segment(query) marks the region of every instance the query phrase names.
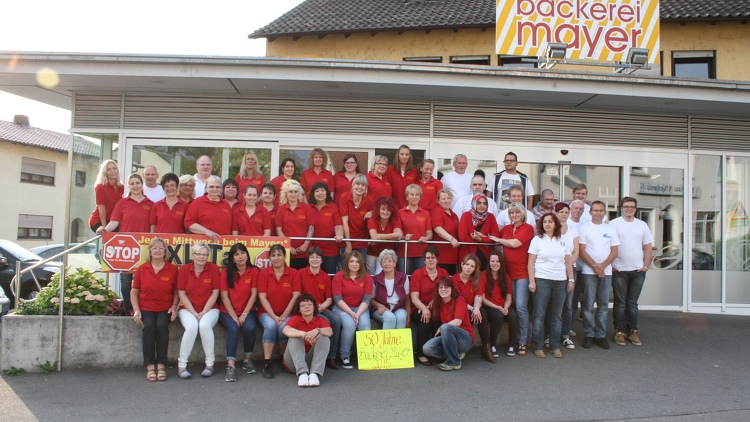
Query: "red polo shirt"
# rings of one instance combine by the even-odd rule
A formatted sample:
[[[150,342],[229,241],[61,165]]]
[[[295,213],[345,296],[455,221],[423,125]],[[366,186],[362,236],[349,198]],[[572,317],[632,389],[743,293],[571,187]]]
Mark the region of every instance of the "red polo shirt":
[[[505,307],[506,296],[502,295],[500,286],[496,283],[494,287],[491,291],[487,290],[487,274],[488,270],[481,275],[480,282],[482,285],[482,289],[484,290],[485,298],[492,303],[498,306]],[[512,294],[512,281],[506,277],[506,282],[508,294]]]
[[[317,328],[330,328],[329,322],[324,318],[318,315],[313,316],[312,320],[308,323],[301,315],[293,315],[289,320],[286,325],[286,326],[302,331],[307,332],[313,330]],[[305,340],[304,342],[305,346],[305,351],[308,352],[312,346],[312,345]]]
[[[342,220],[337,206],[333,202],[325,204],[320,210],[315,206],[310,206],[311,211],[315,214],[315,225],[313,237],[320,238],[333,238],[335,235],[335,226],[342,226]],[[311,243],[321,248],[324,256],[337,256],[339,252],[339,244],[334,241],[315,241]]]
[[[476,290],[473,287],[471,281],[465,283],[460,279],[460,274],[456,274],[452,277],[457,288],[461,294],[470,304],[474,304],[474,297],[478,295],[481,296],[484,292],[484,288],[480,279],[478,282],[478,286]]]
[[[237,316],[242,314],[252,294],[252,290],[257,288],[257,281],[259,271],[257,267],[249,267],[241,276],[235,272],[234,277],[234,285],[231,289],[228,285],[226,268],[222,269],[220,280],[220,291],[227,291],[234,311]],[[220,312],[228,313],[222,300],[218,299]],[[253,310],[254,304],[251,308]]]
[[[269,212],[262,206],[256,205],[255,210],[252,216],[248,216],[246,209],[244,206],[233,209],[232,232],[237,231],[239,235],[250,236],[263,236],[264,230],[271,230],[272,235],[274,231]]]
[[[408,185],[415,184],[419,177],[418,169],[414,167],[409,170],[402,176],[400,170],[397,170],[393,165],[389,166],[386,174],[393,188],[393,196],[397,201],[400,207],[403,207],[407,205],[405,190]]]
[[[302,293],[302,287],[298,271],[290,267],[285,267],[285,270],[280,279],[277,279],[273,267],[269,267],[260,271],[258,278],[258,293],[265,293],[272,310],[278,317],[282,314],[289,304],[292,298],[294,292]],[[258,311],[258,316],[268,312],[262,305]]]
[[[282,186],[283,186],[284,181],[285,182],[292,179],[286,179],[284,175],[282,174],[272,179],[271,179],[270,183],[276,188],[276,202],[278,205],[278,199],[280,195]]]
[[[534,229],[530,224],[526,223],[519,226],[517,230],[513,224],[506,225],[500,232],[501,239],[518,239],[522,244],[519,248],[502,247],[506,262],[506,271],[511,280],[525,279],[529,278],[528,269],[528,252],[529,246],[534,235]]]
[[[424,236],[428,230],[432,230],[432,220],[429,212],[420,207],[417,211],[413,212],[407,208],[403,208],[398,211],[398,215],[401,221],[403,231],[405,235],[412,234],[411,240],[415,241]],[[409,243],[407,253],[407,257],[419,257],[423,256],[423,252],[428,244]]]
[[[475,333],[469,316],[466,299],[459,295],[456,299],[452,307],[450,302],[441,304],[440,315],[441,323],[447,323],[455,319],[460,319],[461,323],[460,327],[469,333],[472,337],[472,341],[476,341]]]
[[[332,295],[341,295],[346,305],[354,308],[359,307],[365,294],[372,294],[373,290],[373,284],[371,276],[367,273],[363,279],[352,280],[351,278],[345,277],[343,271],[339,271],[334,277],[332,281]]]
[[[320,173],[316,173],[312,168],[302,171],[300,183],[304,190],[306,195],[308,195],[313,192],[311,190],[313,185],[317,182],[322,182],[328,186],[330,192],[334,192],[334,178],[332,173],[328,170],[323,169]]]
[[[95,187],[95,203],[96,205],[89,219],[89,227],[92,227],[98,223],[101,223],[99,214],[98,205],[105,205],[105,215],[107,219],[107,222],[111,221],[111,216],[117,202],[123,198],[124,192],[124,186],[122,185],[116,187],[108,182],[105,184],[97,184]]]
[[[453,237],[459,240],[459,218],[451,209],[445,210],[438,206],[431,211],[431,216],[433,229],[440,227]],[[439,244],[437,247],[440,253],[439,264],[457,265],[459,259],[459,248],[454,248],[448,244]],[[444,240],[434,233],[433,240]]]
[[[438,206],[437,199],[438,192],[443,189],[443,183],[439,180],[433,177],[431,177],[429,181],[425,182],[419,181],[415,183],[422,189],[422,195],[419,204],[419,206],[430,212]]]
[[[370,198],[373,202],[380,197],[394,197],[394,191],[391,182],[385,174],[382,179],[377,177],[373,172],[369,172],[366,176],[368,181],[368,187],[366,196]]]
[[[188,208],[185,218],[185,226],[188,230],[192,224],[199,224],[208,229],[220,235],[231,235],[232,223],[232,208],[222,197],[217,201],[211,200],[205,195],[198,198],[195,198]]]
[[[258,196],[260,196],[261,191],[262,187],[265,183],[265,178],[262,174],[256,177],[251,178],[247,179],[238,174],[235,179],[238,183],[239,187],[238,194],[238,198],[244,198],[244,191],[245,187],[249,185],[253,185],[257,187],[258,191]]]
[[[428,276],[425,267],[414,270],[410,279],[410,292],[418,292],[420,301],[426,305],[428,305],[433,299],[435,288],[435,281]],[[438,267],[437,272],[436,280],[442,277],[450,276],[445,269]]]
[[[168,262],[164,262],[164,266],[157,274],[150,262],[147,262],[136,269],[133,281],[133,289],[139,289],[139,307],[141,311],[160,312],[165,311],[170,309],[172,305],[175,291],[177,287],[178,273],[178,269],[175,265]]]
[[[149,223],[151,210],[154,204],[151,200],[146,197],[140,202],[135,201],[130,197],[126,197],[121,199],[115,206],[111,216],[111,221],[119,221],[119,232],[150,232],[150,228]]]
[[[338,204],[341,196],[343,193],[352,191],[351,190],[353,178],[351,182],[346,176],[345,171],[341,171],[334,174],[334,185],[335,193],[334,198],[336,203]]]
[[[343,193],[339,205],[340,213],[342,217],[348,217],[349,237],[359,239],[369,239],[369,233],[367,227],[367,223],[364,217],[366,213],[372,210],[373,204],[373,200],[369,194],[363,197],[358,206],[355,206],[353,198],[352,192]],[[363,248],[367,247],[367,242],[352,242],[352,248]]]
[[[177,290],[185,291],[187,296],[195,311],[199,313],[202,312],[207,302],[213,291],[220,289],[220,270],[218,266],[208,261],[200,275],[196,275],[194,268],[194,264],[191,262],[180,267],[178,274]],[[212,306],[212,309],[218,309],[218,302]],[[182,304],[180,308],[185,308]]]
[[[316,222],[314,213],[309,205],[298,201],[297,206],[292,210],[288,203],[279,207],[276,216],[276,228],[282,227],[284,236],[289,237],[306,237],[309,226],[314,226]],[[297,248],[303,244],[305,240],[291,240],[291,247]],[[307,258],[307,251],[303,254],[297,254],[293,256],[296,258]]]
[[[461,217],[459,225],[459,240],[462,242],[476,242],[470,235],[475,230],[485,235],[499,236],[499,232],[496,220],[494,216],[488,212],[487,217],[481,229],[477,230],[473,224],[471,211],[466,211]],[[478,248],[487,259],[491,251],[492,246],[470,245],[461,245],[459,249],[459,257],[463,258],[466,254],[475,253]],[[483,237],[482,240],[483,243],[493,243],[489,238]]]
[[[321,269],[315,274],[313,274],[308,266],[298,271],[301,280],[303,293],[309,293],[314,297],[318,304],[320,304],[329,298],[332,298],[332,284],[331,277]]]
[[[367,225],[368,231],[375,230],[377,234],[392,234],[395,229],[402,229],[400,220],[397,215],[387,223],[384,228],[380,222],[380,219],[373,216],[373,218],[367,220]],[[368,245],[368,250],[366,254],[377,257],[384,249],[391,249],[397,252],[397,254],[401,254],[403,249],[397,242],[379,242]],[[377,211],[373,210],[373,214]]]
[[[171,209],[167,203],[165,198],[155,203],[150,212],[150,225],[156,225],[156,233],[185,233],[184,219],[188,208],[188,204],[180,199],[173,205]]]

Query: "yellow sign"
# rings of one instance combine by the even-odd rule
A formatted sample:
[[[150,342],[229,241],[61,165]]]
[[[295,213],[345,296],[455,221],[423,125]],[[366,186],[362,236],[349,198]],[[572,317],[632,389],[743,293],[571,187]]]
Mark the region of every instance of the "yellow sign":
[[[659,0],[497,0],[496,19],[496,53],[501,54],[523,56],[542,56],[546,45],[551,42],[568,44],[567,59],[589,59],[599,61],[624,61],[630,48],[649,48],[649,63],[659,63]]]
[[[357,347],[358,368],[361,370],[373,370],[407,368],[414,368],[414,362],[411,329],[380,330],[357,331],[356,335]]]

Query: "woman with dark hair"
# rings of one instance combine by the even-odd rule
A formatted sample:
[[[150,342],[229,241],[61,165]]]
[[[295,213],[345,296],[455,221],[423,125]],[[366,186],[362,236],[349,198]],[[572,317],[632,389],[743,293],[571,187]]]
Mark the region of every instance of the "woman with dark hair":
[[[439,369],[446,371],[462,369],[461,359],[473,346],[475,338],[474,330],[468,314],[466,300],[459,292],[453,280],[448,277],[442,277],[437,280],[433,294],[433,312],[436,318],[441,324],[434,337],[423,346],[423,353],[428,357],[432,357],[445,361],[437,365]]]
[[[410,324],[408,318],[411,312],[411,301],[409,295],[409,282],[405,274],[396,270],[397,256],[393,250],[385,249],[380,254],[378,259],[382,268],[381,272],[372,277],[373,283],[373,296],[371,300],[372,318],[381,323],[384,330],[408,328]]]
[[[363,175],[357,175],[353,181],[351,191],[343,194],[339,201],[339,208],[342,220],[344,234],[344,238],[353,239],[368,239],[367,222],[365,221],[372,216],[373,199],[367,195],[369,183],[367,177]],[[350,240],[345,242],[345,247],[340,251],[342,257],[353,250],[357,250],[363,257],[366,255],[367,241],[352,241]],[[340,265],[344,267],[343,257]]]
[[[474,254],[467,254],[463,259],[460,267],[461,271],[452,277],[458,291],[467,300],[467,308],[471,316],[472,323],[481,323],[482,319],[481,307],[482,305],[482,296],[484,293],[483,287],[479,280],[481,273],[479,266],[479,260]]]
[[[410,295],[413,311],[411,315],[411,322],[416,325],[416,354],[420,364],[429,366],[432,362],[423,354],[422,347],[434,334],[440,325],[437,315],[432,313],[433,297],[436,280],[442,277],[449,277],[449,273],[438,265],[440,253],[435,244],[426,247],[423,255],[425,266],[414,271],[410,279]]]
[[[440,252],[440,257],[439,266],[451,274],[457,272],[457,265],[459,257],[459,217],[451,208],[453,196],[449,189],[443,189],[438,192],[437,203],[439,205],[432,210],[431,215],[434,237],[435,240],[442,240],[450,242],[450,244],[440,244],[436,246]]]
[[[275,343],[278,341],[281,354],[284,355],[288,339],[283,333],[283,328],[292,312],[295,301],[302,291],[301,281],[298,272],[294,269],[286,266],[286,251],[282,245],[277,244],[270,247],[269,252],[271,266],[261,270],[258,279],[258,295],[261,306],[258,312],[258,320],[264,329],[262,338],[264,357],[263,378],[270,379],[274,377],[271,365],[271,359]]]
[[[115,206],[123,197],[124,193],[124,186],[120,181],[120,172],[116,162],[113,160],[105,160],[99,167],[98,173],[95,186],[95,201],[96,207],[92,212],[88,222],[89,226],[94,233],[98,233],[99,227],[108,225],[109,221]]]
[[[220,289],[220,309],[219,322],[227,331],[226,345],[227,365],[225,380],[229,382],[236,381],[236,372],[235,365],[240,329],[243,334],[243,348],[244,352],[243,369],[249,374],[257,373],[252,358],[256,336],[256,316],[255,307],[257,296],[257,281],[259,270],[249,262],[249,252],[244,244],[238,243],[231,247],[228,255],[229,259],[221,274]],[[248,184],[249,189],[255,187]]]
[[[166,246],[163,240],[155,237],[148,246],[145,263],[137,268],[133,282],[133,287],[130,293],[135,323],[142,326],[142,340],[144,363],[147,367],[147,381],[163,381],[167,379],[166,369],[168,351],[169,331],[169,324],[176,319],[178,307],[177,284],[178,268],[166,260]]]
[[[318,387],[320,383],[319,377],[323,376],[330,347],[330,338],[333,334],[333,330],[326,319],[318,315],[318,305],[314,297],[308,293],[303,293],[296,299],[293,310],[293,315],[283,329],[283,334],[289,339],[287,348],[283,356],[283,362],[287,369],[298,376],[298,387]]]
[[[403,239],[403,234],[400,220],[397,216],[397,202],[392,198],[386,197],[382,197],[377,199],[373,205],[373,212],[377,213],[374,217],[367,220],[367,226],[369,233],[369,237],[374,240],[392,240],[397,241]],[[382,269],[378,258],[381,252],[386,249],[397,250],[399,245],[393,241],[393,243],[379,242],[373,242],[368,245],[367,251],[366,264],[368,273],[373,274],[378,274]]]
[[[185,233],[184,219],[188,204],[180,199],[178,195],[179,178],[173,173],[165,173],[161,180],[161,185],[165,194],[165,198],[155,203],[150,212],[150,231],[153,233]]]
[[[229,178],[222,183],[222,193],[221,195],[224,199],[233,209],[241,207],[243,204],[242,198],[239,197],[239,184],[235,179]]]
[[[561,226],[561,240],[567,245],[572,245],[571,261],[575,273],[576,262],[579,256],[579,234],[576,227],[567,224],[570,213],[570,205],[564,202],[559,202],[555,204],[554,210]],[[574,299],[575,287],[574,292],[567,292],[562,314],[562,326],[561,331],[562,345],[569,349],[575,349],[575,346],[570,336],[575,334],[571,332],[572,320],[572,307]],[[545,326],[548,331],[551,321],[551,314],[548,314]]]
[[[340,355],[343,369],[354,369],[350,358],[352,345],[356,331],[371,330],[369,308],[373,290],[373,284],[371,276],[366,273],[364,260],[359,251],[354,250],[346,254],[344,270],[338,272],[334,277],[332,283],[333,300],[336,305],[333,310],[339,317],[342,323],[340,342]]]
[[[505,263],[500,252],[495,250],[489,256],[488,268],[481,277],[484,293],[482,300],[483,305],[481,309],[482,321],[479,326],[479,331],[483,346],[483,355],[488,361],[495,363],[488,356],[496,359],[499,355],[496,349],[496,344],[503,322],[508,321],[509,345],[506,355],[515,356],[518,337],[518,318],[515,309],[511,307],[512,303],[512,284],[505,271]]]
[[[422,190],[422,195],[419,206],[430,212],[438,206],[437,198],[438,194],[443,188],[443,183],[434,177],[433,173],[435,166],[434,160],[430,159],[426,159],[419,163],[418,169],[419,179],[415,182]]]
[[[533,344],[535,355],[541,358],[545,357],[543,348],[545,315],[550,304],[551,319],[549,335],[550,347],[553,356],[558,358],[562,357],[560,346],[562,319],[562,311],[567,293],[573,291],[574,285],[574,273],[571,260],[573,245],[561,241],[561,224],[554,213],[549,212],[543,215],[537,225],[537,235],[533,238],[529,247],[528,254],[529,289],[534,295]]]
[[[404,258],[399,260],[399,270],[410,276],[415,270],[424,266],[424,260],[422,259],[423,251],[427,245],[426,242],[432,240],[433,236],[433,228],[430,213],[419,206],[419,202],[421,198],[421,189],[417,184],[412,184],[406,187],[406,197],[408,202],[407,206],[399,210],[399,216],[404,234],[404,239],[408,241],[417,241],[420,243],[409,243]]]
[[[419,178],[419,172],[414,163],[414,158],[410,148],[406,145],[401,145],[395,154],[392,165],[387,168],[387,175],[393,190],[393,195],[400,207],[407,206],[406,187],[417,182]]]
[[[294,178],[294,174],[296,170],[296,163],[294,159],[290,158],[284,158],[281,162],[279,168],[279,175],[271,180],[270,183],[276,188],[276,192],[281,192],[284,182],[291,180],[295,180]]]
[[[110,221],[104,226],[100,226],[96,231],[97,234],[103,234],[107,232],[119,231],[130,233],[146,233],[150,232],[150,214],[153,207],[153,202],[144,195],[143,188],[143,180],[141,176],[137,174],[131,174],[128,178],[128,182],[129,195],[119,200],[115,206],[112,212]],[[130,301],[131,295],[130,291],[132,286],[133,273],[126,273],[120,272],[120,284],[123,301],[126,311],[131,312],[133,309]]]
[[[276,217],[276,234],[280,237],[312,237],[315,229],[315,213],[308,204],[304,203],[301,199],[302,189],[299,183],[293,179],[285,182],[280,194],[279,208]],[[304,268],[307,264],[307,250],[311,244],[311,240],[292,240],[290,250],[292,257],[290,261],[290,266],[295,269],[299,269]]]
[[[355,154],[350,153],[345,155],[343,162],[343,168],[341,171],[337,171],[334,175],[334,192],[335,190],[334,198],[337,205],[340,201],[340,198],[343,193],[351,191],[352,183],[356,176],[361,173],[359,166],[358,160]]]
[[[210,176],[206,182],[206,194],[195,199],[188,208],[185,218],[185,225],[191,233],[201,234],[207,236],[213,242],[218,242],[221,235],[230,235],[232,231],[232,206],[221,196],[222,188],[222,184],[221,179],[217,176]]]
[[[206,368],[201,373],[201,377],[209,377],[213,375],[215,358],[213,329],[219,319],[219,311],[217,302],[220,286],[220,268],[215,264],[208,261],[209,251],[208,245],[204,242],[196,242],[192,247],[192,262],[182,265],[178,272],[177,288],[181,306],[178,316],[184,328],[184,332],[181,342],[178,363],[178,376],[183,379],[188,379],[192,376],[187,370],[188,359],[194,345],[196,338],[199,332],[205,357]]]
[[[367,196],[373,201],[380,197],[389,197],[393,196],[394,192],[392,185],[387,174],[387,166],[388,162],[387,158],[381,155],[376,155],[374,158],[373,164],[370,171],[366,176],[368,184]]]
[[[259,161],[257,155],[251,151],[248,151],[245,155],[241,165],[239,173],[236,175],[235,180],[239,183],[239,192],[244,192],[246,187],[247,186],[252,185],[256,187],[259,192],[265,182],[265,176],[260,172]]]
[[[325,151],[320,148],[313,148],[308,155],[308,168],[301,173],[300,183],[307,194],[311,194],[314,183],[321,182],[327,186],[330,193],[334,187],[333,174],[327,169],[328,161],[328,157]]]
[[[459,225],[459,238],[461,242],[493,243],[499,240],[499,231],[495,217],[488,210],[488,203],[489,199],[483,194],[475,194],[472,200],[471,210],[464,213],[461,217]],[[487,264],[487,259],[490,253],[492,247],[483,245],[461,245],[459,251],[459,256],[463,257],[469,254],[475,254],[479,259],[479,269],[484,270]]]
[[[342,219],[339,213],[339,209],[333,202],[330,191],[327,184],[323,182],[315,182],[310,189],[308,202],[312,211],[315,215],[315,220],[314,231],[312,237],[319,238],[332,238],[336,241],[313,241],[312,245],[321,249],[323,255],[322,268],[328,274],[335,274],[339,255],[339,248],[338,244],[342,241],[344,234],[343,224]]]
[[[262,206],[257,205],[258,199],[258,188],[254,185],[250,184],[245,187],[243,194],[244,205],[237,207],[233,210],[232,227],[232,235],[255,236],[270,236],[273,228],[269,212]]]
[[[260,197],[260,201],[259,205],[266,209],[268,211],[271,222],[271,236],[276,236],[275,227],[276,215],[278,210],[276,198],[277,190],[273,184],[267,183],[261,188]]]

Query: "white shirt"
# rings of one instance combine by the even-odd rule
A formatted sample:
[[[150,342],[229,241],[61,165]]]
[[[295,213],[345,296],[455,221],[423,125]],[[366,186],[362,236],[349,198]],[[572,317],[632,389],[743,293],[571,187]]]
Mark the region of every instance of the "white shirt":
[[[611,246],[619,246],[620,242],[615,229],[609,224],[595,224],[592,222],[581,225],[579,229],[579,243],[580,247],[587,252],[594,262],[599,263],[605,261],[611,251]],[[595,273],[592,267],[583,262],[583,274],[594,275]],[[605,275],[612,275],[612,266],[609,265],[605,269]]]
[[[165,198],[166,196],[163,190],[162,186],[157,184],[157,186],[153,188],[150,188],[144,184],[143,189],[145,196],[153,202],[155,203]]]
[[[647,224],[641,220],[635,219],[630,222],[625,221],[621,216],[613,220],[610,224],[616,230],[620,243],[618,250],[618,255],[613,262],[613,266],[618,270],[623,271],[634,271],[644,267],[644,255],[643,246],[653,244],[653,238],[651,233]]]
[[[453,171],[444,174],[441,180],[445,189],[449,189],[453,195],[452,204],[453,205],[461,198],[472,193],[471,188],[471,181],[474,175],[465,171],[464,174],[459,174]]]
[[[579,224],[587,223],[592,221],[592,217],[590,213],[590,205],[586,203],[584,203],[584,211],[579,220]],[[605,212],[605,216],[603,218],[603,223],[607,223],[609,222],[608,218]]]
[[[501,230],[505,226],[511,224],[511,221],[509,217],[509,209],[504,209],[498,214],[497,219],[498,226]],[[527,217],[525,222],[533,226],[536,233],[536,219],[534,215],[530,210],[526,210]]]
[[[557,281],[567,280],[567,276],[565,262],[565,257],[573,252],[573,244],[567,242],[561,238],[551,238],[545,234],[541,238],[538,236],[533,236],[527,253],[536,255],[534,266],[534,277]]]
[[[400,297],[397,292],[394,291],[394,287],[395,279],[388,279],[384,279],[385,283],[386,291],[387,303],[384,305],[387,305],[391,311],[397,306],[400,300]],[[408,296],[410,292],[409,282],[408,278],[404,285],[405,294]]]
[[[521,185],[521,179],[519,174],[509,174],[505,172],[501,175],[499,183],[500,191],[494,198],[499,210],[507,209],[510,205],[510,200],[508,194],[508,190],[512,185]],[[535,194],[531,181],[527,178],[525,187],[524,188],[524,205],[528,197]],[[497,184],[496,175],[493,175],[488,184],[487,189],[494,194],[496,185]]]
[[[580,227],[582,223],[573,221],[569,218],[567,221],[568,231],[575,230],[580,242]],[[575,263],[576,271],[581,271],[584,265],[579,253],[579,257]]]
[[[206,183],[200,180],[197,173],[194,175],[195,185],[195,198],[203,197],[205,193]]]
[[[452,208],[453,212],[460,218],[463,214],[463,213],[471,210],[473,197],[474,197],[475,193],[469,193],[471,194],[462,197],[458,199]],[[497,207],[494,201],[488,200],[488,212],[496,217],[498,212]]]

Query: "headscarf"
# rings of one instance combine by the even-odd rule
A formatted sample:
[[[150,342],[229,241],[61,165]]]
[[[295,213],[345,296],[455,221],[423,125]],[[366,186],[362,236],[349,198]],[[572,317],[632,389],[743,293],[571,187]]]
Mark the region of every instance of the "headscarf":
[[[475,227],[483,223],[487,218],[489,213],[486,211],[482,213],[477,212],[477,201],[482,198],[489,203],[487,198],[483,193],[478,193],[473,196],[471,204],[471,208],[472,222],[473,226]],[[489,207],[486,208],[489,209]]]

